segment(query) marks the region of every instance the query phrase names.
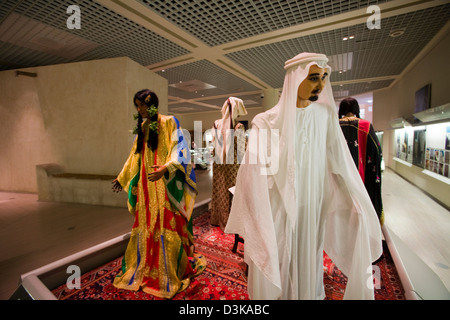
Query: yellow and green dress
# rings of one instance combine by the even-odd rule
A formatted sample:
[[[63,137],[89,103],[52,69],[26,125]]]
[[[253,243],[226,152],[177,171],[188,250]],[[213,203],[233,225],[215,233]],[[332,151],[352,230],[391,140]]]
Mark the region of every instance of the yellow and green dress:
[[[114,287],[136,291],[140,289],[148,293],[161,298],[171,298],[177,293],[188,287],[191,278],[201,273],[206,268],[206,261],[204,257],[194,253],[194,247],[192,225],[192,213],[197,192],[195,174],[190,162],[189,150],[178,121],[175,117],[158,115],[158,148],[153,152],[147,145],[149,129],[149,122],[145,120],[142,126],[145,135],[142,151],[136,155],[137,138],[125,164],[117,179],[123,188],[128,194],[128,208],[135,218],[130,238],[122,263],[122,270],[114,281]],[[147,176],[153,169],[153,165],[166,165],[168,170],[162,179],[152,182],[148,180]]]

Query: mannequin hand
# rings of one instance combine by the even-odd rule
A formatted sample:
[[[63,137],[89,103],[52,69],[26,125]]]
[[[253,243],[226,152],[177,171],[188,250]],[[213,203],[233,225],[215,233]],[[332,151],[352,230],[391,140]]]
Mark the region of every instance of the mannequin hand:
[[[122,191],[122,187],[118,181],[117,179],[116,179],[112,181],[113,186],[112,187],[113,192],[117,192],[117,193]]]
[[[165,165],[155,165],[155,166],[150,167],[155,169],[155,171],[148,174],[148,177],[149,181],[156,181],[162,178],[163,176],[168,170]]]

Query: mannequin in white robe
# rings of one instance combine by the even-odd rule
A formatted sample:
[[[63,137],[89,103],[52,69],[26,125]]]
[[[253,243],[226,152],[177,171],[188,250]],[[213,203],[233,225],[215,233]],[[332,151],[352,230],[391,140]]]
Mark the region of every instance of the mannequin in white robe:
[[[213,161],[218,164],[235,164],[234,153],[234,141],[233,137],[242,133],[237,129],[244,126],[237,121],[238,117],[247,115],[247,111],[242,99],[234,97],[229,97],[224,103],[221,110],[222,118],[215,121],[212,132],[213,136],[213,144],[215,156]],[[238,145],[238,156],[239,162],[242,157],[244,151],[239,149],[246,149],[242,145]]]
[[[322,85],[313,102],[300,99],[299,86],[308,79],[311,67],[319,68],[330,75],[331,70],[327,63],[328,59],[323,54],[303,53],[287,61],[285,65],[286,73],[282,94],[277,105],[271,109],[256,116],[253,120],[246,156],[239,169],[231,211],[225,232],[239,234],[245,239],[245,260],[249,267],[248,292],[251,299],[323,299],[325,295],[323,284],[323,249],[348,279],[344,299],[374,299],[372,271],[371,265],[382,253],[382,244],[381,228],[374,208],[353,162],[340,127],[329,81],[322,79]],[[266,132],[268,139],[262,138]]]

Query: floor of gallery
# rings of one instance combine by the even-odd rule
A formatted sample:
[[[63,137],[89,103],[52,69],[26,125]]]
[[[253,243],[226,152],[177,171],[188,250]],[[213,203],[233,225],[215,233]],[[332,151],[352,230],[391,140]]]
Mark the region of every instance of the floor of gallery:
[[[133,221],[131,216],[125,208],[108,207],[76,204],[44,202],[38,201],[37,194],[0,192],[0,280],[0,300],[8,299],[14,292],[20,282],[20,275],[80,251],[129,232]],[[437,203],[423,192],[399,176],[388,168],[383,175],[383,197],[386,223],[391,233],[397,237],[434,272],[447,289],[450,290],[450,214],[448,210]],[[198,202],[208,201],[211,195],[212,174],[210,170],[197,171],[199,191]]]

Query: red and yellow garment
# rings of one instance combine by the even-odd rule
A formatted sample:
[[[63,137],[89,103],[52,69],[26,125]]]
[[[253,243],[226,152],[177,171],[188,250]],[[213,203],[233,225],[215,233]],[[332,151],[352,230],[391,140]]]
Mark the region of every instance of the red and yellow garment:
[[[130,155],[117,179],[129,196],[128,203],[129,210],[135,217],[128,246],[125,253],[122,265],[122,271],[114,281],[114,287],[131,290],[140,290],[161,298],[172,298],[176,293],[185,289],[190,284],[190,279],[203,271],[206,266],[205,258],[194,253],[194,248],[191,216],[197,191],[194,171],[189,160],[189,151],[177,119],[170,116],[159,115],[158,121],[159,127],[158,146],[154,153],[147,145],[149,126],[147,121],[142,124],[145,135],[142,152],[135,155],[137,141],[132,148]],[[153,169],[153,165],[166,165],[168,171],[162,179],[152,182],[148,180],[147,176]]]

